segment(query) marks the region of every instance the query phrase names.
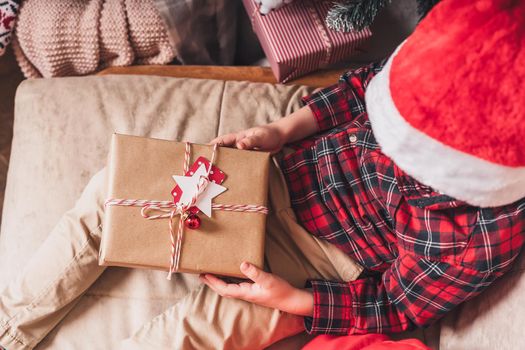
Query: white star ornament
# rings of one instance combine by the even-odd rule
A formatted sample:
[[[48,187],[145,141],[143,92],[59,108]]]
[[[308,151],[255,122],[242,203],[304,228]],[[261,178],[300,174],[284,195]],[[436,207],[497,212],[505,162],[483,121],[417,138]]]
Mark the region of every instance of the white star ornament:
[[[195,173],[194,173],[189,176],[182,176],[174,175],[173,178],[181,189],[182,193],[179,203],[186,205],[190,203],[197,190],[198,184],[201,176],[206,176],[206,168],[204,164],[201,164]],[[199,197],[195,205],[202,212],[209,217],[211,217],[212,211],[212,199],[227,190],[227,188],[212,181],[210,181],[205,190]]]

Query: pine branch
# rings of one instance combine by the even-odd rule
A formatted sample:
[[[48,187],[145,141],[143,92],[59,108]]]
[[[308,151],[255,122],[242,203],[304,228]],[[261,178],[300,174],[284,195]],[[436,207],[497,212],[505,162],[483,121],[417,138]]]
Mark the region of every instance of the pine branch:
[[[418,13],[421,19],[425,17],[428,12],[441,0],[418,0]]]
[[[340,3],[336,3],[329,11],[326,18],[326,23],[329,28],[338,31],[348,32],[351,31],[361,31],[366,27],[371,25],[379,10],[392,0],[347,0]]]

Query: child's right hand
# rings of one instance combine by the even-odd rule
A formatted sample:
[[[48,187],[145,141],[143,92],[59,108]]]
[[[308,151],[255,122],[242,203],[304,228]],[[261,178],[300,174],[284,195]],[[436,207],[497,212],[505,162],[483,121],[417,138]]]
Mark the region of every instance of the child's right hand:
[[[252,149],[276,153],[280,151],[285,144],[302,139],[317,132],[318,128],[313,112],[307,105],[289,115],[271,123],[266,125],[259,126],[238,132],[220,136],[211,141],[211,144],[217,144],[224,146],[236,147],[240,149]]]
[[[276,153],[280,151],[285,143],[285,138],[279,127],[274,124],[268,124],[241,131],[220,136],[211,141],[211,144],[218,144],[221,146],[236,147],[240,149],[251,150],[258,150]]]

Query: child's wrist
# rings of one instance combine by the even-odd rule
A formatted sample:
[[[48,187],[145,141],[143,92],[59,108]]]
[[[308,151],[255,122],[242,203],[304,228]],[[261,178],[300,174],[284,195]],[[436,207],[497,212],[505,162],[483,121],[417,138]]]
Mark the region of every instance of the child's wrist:
[[[309,107],[305,106],[284,118],[275,122],[274,123],[280,134],[282,143],[285,144],[299,140],[311,135],[317,131],[317,124],[313,113]]]
[[[289,313],[301,316],[309,317],[313,316],[314,302],[313,294],[310,290],[302,289],[295,289],[290,301],[291,306]]]
[[[275,123],[275,127],[278,133],[282,145],[286,144],[290,142],[293,134],[293,130],[290,126],[290,123],[285,122],[284,120],[281,120]]]

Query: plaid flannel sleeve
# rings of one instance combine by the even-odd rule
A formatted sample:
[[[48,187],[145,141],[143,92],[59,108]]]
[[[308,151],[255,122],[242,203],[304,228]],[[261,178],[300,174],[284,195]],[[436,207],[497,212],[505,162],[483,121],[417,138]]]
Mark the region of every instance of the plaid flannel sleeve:
[[[420,257],[406,255],[397,259],[380,278],[365,278],[347,283],[316,280],[307,281],[314,294],[314,317],[305,317],[305,328],[309,334],[337,334],[394,333],[430,325],[462,302],[478,294],[495,279],[494,275],[479,272],[462,266],[439,261],[433,261]]]
[[[342,75],[338,83],[303,98],[303,102],[310,107],[317,121],[319,131],[324,131],[350,121],[365,111],[365,102],[364,97],[366,88],[369,82],[383,67],[385,61],[381,61],[355,70],[352,70]]]

